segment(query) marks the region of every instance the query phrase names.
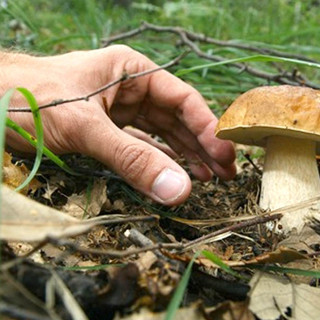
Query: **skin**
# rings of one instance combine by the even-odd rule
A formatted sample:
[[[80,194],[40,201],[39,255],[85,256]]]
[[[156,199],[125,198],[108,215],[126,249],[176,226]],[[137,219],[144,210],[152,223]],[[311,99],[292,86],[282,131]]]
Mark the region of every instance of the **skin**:
[[[161,70],[152,74],[123,82],[92,98],[87,102],[77,102],[47,109],[41,111],[44,126],[46,146],[57,154],[76,152],[88,155],[97,159],[116,172],[135,188],[158,202],[168,205],[180,204],[187,198],[191,190],[191,182],[189,176],[172,158],[183,155],[186,159],[194,176],[202,181],[211,180],[213,172],[222,179],[232,179],[235,174],[235,153],[232,143],[215,138],[214,131],[217,121],[200,94],[193,88],[165,70]],[[65,99],[84,96],[120,77],[124,71],[130,74],[153,68],[157,65],[143,55],[124,45],[116,45],[104,49],[74,52],[50,57],[35,57],[23,54],[5,53],[0,54],[1,77],[0,88],[1,95],[11,87],[25,87],[33,93],[40,105],[59,99]],[[31,146],[9,129],[6,142],[11,148],[24,152],[34,152]],[[10,118],[18,123],[25,129],[34,134],[33,117],[27,113],[9,113]],[[15,92],[11,107],[26,106],[26,102]],[[154,141],[147,133],[153,133],[163,138],[167,145]],[[161,171],[167,174],[159,178]]]

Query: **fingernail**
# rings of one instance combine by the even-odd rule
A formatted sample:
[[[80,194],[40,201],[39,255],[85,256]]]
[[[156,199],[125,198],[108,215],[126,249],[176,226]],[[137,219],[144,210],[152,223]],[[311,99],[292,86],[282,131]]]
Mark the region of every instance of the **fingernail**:
[[[155,196],[164,202],[170,202],[178,198],[184,192],[187,183],[186,178],[184,175],[172,170],[167,168],[162,171],[156,178],[152,187],[152,191]]]

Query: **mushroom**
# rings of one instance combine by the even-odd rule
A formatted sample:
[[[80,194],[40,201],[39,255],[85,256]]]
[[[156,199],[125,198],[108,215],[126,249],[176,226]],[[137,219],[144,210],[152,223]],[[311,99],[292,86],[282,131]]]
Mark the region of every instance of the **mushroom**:
[[[266,151],[259,204],[262,209],[269,210],[275,210],[289,205],[293,205],[320,195],[320,182],[316,158],[316,154],[320,152],[320,91],[309,88],[284,85],[279,86],[266,86],[253,89],[239,96],[230,106],[220,119],[216,129],[216,134],[218,138],[230,140],[243,144],[265,147]],[[277,227],[279,232],[289,233],[295,227],[299,233],[306,222],[305,217],[314,215],[315,210],[319,211],[319,204],[298,209],[283,215]]]

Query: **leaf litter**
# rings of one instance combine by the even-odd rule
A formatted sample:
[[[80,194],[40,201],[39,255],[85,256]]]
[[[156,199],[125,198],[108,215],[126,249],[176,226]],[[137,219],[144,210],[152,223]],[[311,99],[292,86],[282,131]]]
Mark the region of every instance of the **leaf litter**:
[[[193,191],[187,202],[180,206],[169,208],[156,204],[130,188],[119,178],[107,173],[101,165],[85,158],[71,156],[69,160],[74,166],[85,166],[87,171],[102,172],[101,177],[85,174],[81,177],[73,177],[55,169],[42,166],[36,187],[23,192],[29,197],[17,194],[3,186],[3,209],[0,236],[2,240],[2,263],[1,267],[0,312],[13,317],[15,309],[17,320],[23,316],[63,319],[75,319],[81,315],[91,319],[163,319],[180,280],[195,252],[205,250],[213,253],[227,266],[234,268],[243,278],[239,279],[203,256],[199,256],[194,263],[188,286],[174,318],[203,319],[314,319],[320,318],[320,311],[314,301],[319,300],[318,277],[293,276],[273,271],[266,272],[268,267],[273,266],[304,269],[310,271],[319,270],[319,235],[310,227],[304,231],[306,236],[292,234],[285,239],[267,229],[264,224],[244,226],[235,232],[225,233],[208,241],[201,241],[190,247],[182,247],[190,242],[230,225],[239,224],[262,213],[257,206],[261,175],[248,161],[238,162],[239,172],[235,180],[227,182],[216,180],[204,184],[193,180]],[[136,229],[135,238],[127,235]],[[256,270],[252,266],[261,267],[263,272]],[[281,292],[285,292],[284,297],[279,297]]]

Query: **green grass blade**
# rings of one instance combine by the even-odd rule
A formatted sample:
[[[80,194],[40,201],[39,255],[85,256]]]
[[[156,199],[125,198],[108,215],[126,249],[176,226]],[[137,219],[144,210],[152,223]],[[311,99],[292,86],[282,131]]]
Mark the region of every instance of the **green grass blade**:
[[[224,65],[241,62],[286,62],[314,68],[320,69],[320,64],[301,60],[281,57],[268,55],[254,55],[252,56],[247,56],[239,58],[230,59],[222,61],[195,66],[187,69],[183,69],[179,70],[174,74],[177,76],[181,76],[195,71],[218,66]]]
[[[104,269],[118,267],[120,268],[125,266],[125,264],[100,264],[102,265],[90,266],[64,266],[58,267],[64,270],[73,271],[82,271],[86,270],[93,271],[106,270]]]
[[[5,135],[6,121],[6,117],[7,111],[11,97],[14,91],[14,89],[10,89],[4,94],[0,100],[0,187],[1,189],[2,181],[2,175],[3,159],[4,147]],[[0,192],[0,196],[1,198],[1,194]],[[1,200],[0,198],[0,202],[1,204]],[[1,211],[1,206],[0,209]]]
[[[200,253],[204,256],[218,266],[224,271],[238,278],[243,278],[241,275],[232,269],[227,265],[217,256],[211,252],[206,250],[204,250]]]
[[[195,260],[199,255],[202,252],[196,252],[192,259],[189,263],[179,283],[171,300],[167,309],[167,311],[164,320],[171,320],[175,319],[175,314],[179,307],[181,303],[187,286],[189,281],[190,276],[192,271],[192,267]]]
[[[24,88],[17,88],[18,91],[24,96],[28,103],[31,109],[34,121],[36,132],[36,138],[37,136],[36,143],[36,156],[33,167],[31,171],[25,181],[21,185],[16,188],[16,191],[19,191],[26,187],[32,180],[35,176],[40,166],[42,158],[44,144],[43,129],[39,107],[34,96],[33,96],[31,92]]]
[[[33,24],[32,19],[29,19],[28,15],[25,13],[23,7],[21,7],[14,1],[10,1],[10,5],[6,8],[3,8],[4,12],[5,11],[12,16],[12,18],[19,20],[21,20],[29,27],[32,32],[36,33],[37,31],[37,29],[35,25]]]
[[[284,274],[293,274],[302,276],[306,277],[310,277],[320,279],[320,271],[308,270],[304,270],[293,268],[282,267],[278,266],[260,265],[247,265],[246,267],[254,269],[259,269],[259,270],[276,272]]]
[[[7,117],[6,123],[7,127],[8,127],[16,132],[33,146],[36,147],[37,143],[37,139],[34,137],[28,132],[22,128],[16,123],[10,119],[8,118]],[[73,170],[61,159],[46,147],[44,145],[43,150],[43,154],[45,154],[48,158],[65,171],[70,174],[75,175],[81,175]]]
[[[14,89],[10,89],[4,94],[0,100],[0,224],[1,222],[1,214],[2,194],[1,190],[2,184],[2,175],[4,147],[5,136],[6,122],[6,116],[11,97],[14,91]],[[0,249],[0,265],[2,260],[1,255],[1,247]],[[1,242],[0,245],[1,246]]]

